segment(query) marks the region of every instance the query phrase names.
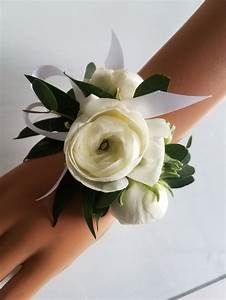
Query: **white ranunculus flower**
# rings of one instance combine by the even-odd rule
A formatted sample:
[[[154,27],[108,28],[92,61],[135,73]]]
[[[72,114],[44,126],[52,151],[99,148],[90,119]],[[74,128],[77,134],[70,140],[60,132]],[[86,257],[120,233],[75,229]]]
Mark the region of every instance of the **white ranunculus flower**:
[[[71,127],[66,138],[64,146],[65,157],[67,166],[72,175],[83,184],[93,189],[105,192],[110,192],[123,189],[128,185],[128,181],[126,177],[140,162],[149,144],[149,130],[147,124],[140,113],[127,110],[121,101],[110,99],[100,99],[92,95],[85,99],[78,117],[74,122]]]
[[[157,183],[160,197],[158,202],[155,194],[143,184],[133,181],[131,181],[126,189],[122,193],[122,207],[118,200],[116,200],[111,204],[110,208],[111,212],[118,220],[122,224],[141,224],[148,223],[153,220],[157,220],[162,218],[165,214],[167,210],[168,206],[168,195],[167,191],[164,187]]]
[[[110,93],[110,94],[114,95],[117,93],[118,98],[121,100],[129,99],[133,98],[134,93],[136,89],[143,81],[143,80],[139,75],[135,73],[129,72],[123,69],[119,69],[115,70],[111,69],[97,68],[99,69],[96,69],[91,78],[88,83],[90,83],[101,88],[105,91]]]

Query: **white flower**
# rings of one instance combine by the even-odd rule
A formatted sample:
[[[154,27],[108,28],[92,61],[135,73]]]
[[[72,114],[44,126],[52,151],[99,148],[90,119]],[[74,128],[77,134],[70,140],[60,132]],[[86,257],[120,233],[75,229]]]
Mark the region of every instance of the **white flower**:
[[[128,187],[122,193],[121,200],[123,205],[120,204],[118,200],[116,200],[111,204],[110,208],[111,212],[118,220],[122,224],[141,224],[148,223],[153,220],[157,220],[162,218],[165,214],[167,210],[168,206],[168,195],[167,191],[164,187],[157,183],[157,186],[160,197],[158,202],[157,197],[155,193],[154,193],[143,184],[133,181],[131,181]]]
[[[170,128],[166,121],[162,119],[154,119],[145,121],[140,113],[129,110],[126,106],[125,102],[112,99],[101,99],[91,94],[81,103],[79,117],[75,120],[70,129],[66,138],[64,148],[66,163],[69,170],[76,180],[93,189],[105,192],[110,192],[123,189],[128,185],[128,181],[127,177],[150,186],[158,182],[161,172],[163,164],[165,151],[164,139],[170,136]]]
[[[94,96],[89,96],[81,107],[81,111],[79,117],[75,120],[70,129],[66,138],[64,148],[66,163],[69,170],[75,178],[85,185],[93,189],[108,192],[123,189],[128,185],[128,181],[126,177],[136,166],[141,160],[149,144],[149,133],[147,124],[140,114],[129,110],[118,100],[110,99],[99,99]]]
[[[134,93],[136,89],[140,84],[143,80],[139,75],[135,73],[129,72],[123,69],[119,69],[115,70],[111,69],[97,68],[99,69],[96,69],[91,78],[88,82],[103,89],[104,91],[108,92],[114,96],[117,92],[117,98],[121,100],[134,98],[133,97]]]

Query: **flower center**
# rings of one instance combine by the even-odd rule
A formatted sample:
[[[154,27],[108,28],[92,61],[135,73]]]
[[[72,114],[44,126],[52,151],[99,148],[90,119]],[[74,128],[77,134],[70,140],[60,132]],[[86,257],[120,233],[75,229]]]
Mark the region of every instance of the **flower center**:
[[[110,145],[109,141],[106,139],[104,139],[101,143],[98,149],[100,151],[107,151],[109,149]]]

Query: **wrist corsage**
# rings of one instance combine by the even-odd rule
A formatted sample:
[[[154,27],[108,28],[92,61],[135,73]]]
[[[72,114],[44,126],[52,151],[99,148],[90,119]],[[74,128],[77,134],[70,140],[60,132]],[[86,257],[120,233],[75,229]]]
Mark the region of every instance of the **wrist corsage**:
[[[187,96],[167,92],[170,81],[168,77],[162,74],[155,74],[144,80],[138,74],[125,71],[122,49],[116,35],[112,32],[111,46],[105,64],[105,68],[97,68],[93,62],[87,64],[83,81],[75,79],[67,73],[54,66],[46,65],[37,69],[32,75],[25,75],[30,82],[33,90],[40,101],[29,105],[24,111],[24,118],[27,127],[22,130],[16,139],[39,135],[45,136],[28,153],[25,160],[53,154],[63,150],[65,157],[65,168],[54,186],[37,201],[54,193],[53,216],[53,227],[57,222],[58,218],[67,204],[77,192],[82,193],[82,209],[84,217],[90,230],[95,238],[94,220],[96,220],[96,230],[98,230],[98,222],[109,210],[121,224],[139,224],[162,218],[166,213],[168,206],[168,198],[174,188],[180,188],[193,182],[195,169],[190,165],[189,147],[192,141],[190,136],[186,146],[172,142],[175,126],[157,116],[183,108],[208,98],[207,96]],[[45,79],[57,75],[62,76],[70,81],[72,88],[66,92],[49,83]],[[32,123],[30,114],[55,114],[55,116]],[[40,107],[48,109],[40,111]]]

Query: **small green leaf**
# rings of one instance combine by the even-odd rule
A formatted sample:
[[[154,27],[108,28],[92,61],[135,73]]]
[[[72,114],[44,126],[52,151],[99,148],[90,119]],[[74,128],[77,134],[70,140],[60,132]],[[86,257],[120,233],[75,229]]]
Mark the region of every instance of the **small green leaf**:
[[[126,188],[120,191],[122,192],[120,193],[119,194],[115,200],[119,202],[118,203],[121,205],[119,206],[123,206],[124,205],[123,200],[125,199],[123,199],[126,192],[128,188],[128,185],[127,188]]]
[[[146,185],[148,184],[140,183],[143,184],[146,188],[146,189],[150,191],[155,194],[155,195],[157,199],[158,202],[160,199],[159,183],[157,183],[152,186]]]
[[[86,80],[92,79],[91,78],[96,69],[96,65],[92,62],[90,62],[86,67],[84,78]]]
[[[98,225],[99,219],[105,215],[106,215],[107,211],[108,213],[109,207],[104,207],[106,208],[99,209],[95,209],[94,214],[96,221],[96,226],[98,232]]]
[[[53,222],[52,224],[53,228],[57,223],[59,217],[70,201],[76,199],[76,197],[75,197],[79,190],[81,190],[81,183],[75,180],[72,176],[69,171],[67,171],[61,181],[58,187],[54,196],[53,204],[52,209]]]
[[[186,145],[186,148],[190,148],[190,147],[192,143],[192,136],[190,136]]]
[[[74,79],[68,75],[66,73],[65,75],[69,78],[81,89],[84,94],[85,97],[90,96],[88,95],[93,94],[101,98],[112,98],[114,97],[110,94],[106,92],[100,88],[93,85],[89,83],[82,81],[81,81]]]
[[[188,152],[186,156],[185,155],[184,160],[183,158],[181,162],[184,164],[188,164],[190,162],[191,158],[191,156],[189,152]]]
[[[89,189],[85,188],[84,191],[84,198],[82,201],[82,209],[83,215],[90,230],[95,239],[96,239],[96,235],[93,224],[93,209],[95,202],[96,195],[96,191],[94,190]]]
[[[161,176],[161,179],[165,180],[167,178],[179,178],[180,176],[177,172],[173,172],[167,171],[168,172],[164,172]]]
[[[56,99],[53,93],[52,92],[45,83],[39,80],[34,80],[32,83],[32,87],[35,93],[39,99],[43,104],[46,108],[52,111],[57,111],[58,107]]]
[[[163,91],[167,91],[169,85],[170,79],[164,75],[160,74],[154,74],[156,75],[152,75],[148,78],[143,81],[137,88],[134,95],[134,98],[140,96],[148,94],[159,90]]]
[[[71,90],[66,93],[65,92],[50,84],[40,79],[29,75],[25,75],[26,78],[32,83],[36,80],[37,80],[45,84],[51,91],[54,95],[57,102],[58,107],[57,110],[60,114],[66,115],[73,119],[73,120],[76,119],[77,114],[79,110],[79,103],[75,100],[75,96],[73,92]]]
[[[183,166],[182,170],[177,173],[181,176],[179,177],[185,178],[183,177],[188,177],[194,174],[195,172],[195,171],[194,167],[191,166],[186,164],[186,165]]]
[[[180,144],[166,144],[165,147],[165,151],[167,155],[174,159],[178,160],[182,162],[186,157],[188,155],[188,151],[187,148]]]
[[[194,182],[194,180],[193,176],[191,176],[187,177],[174,179],[172,178],[168,178],[164,179],[171,188],[180,188],[190,184]]]
[[[65,127],[64,121],[65,123],[67,119],[63,118],[55,118],[55,117],[53,118],[45,119],[34,123],[34,125],[41,129],[51,131],[65,132],[69,130]],[[25,127],[19,134],[15,139],[18,139],[25,138],[38,135],[38,133],[34,132],[34,131],[27,127]]]
[[[31,149],[27,155],[24,160],[28,159],[32,159],[41,157],[49,155],[54,154],[63,150],[64,142],[55,140],[46,137],[42,139]]]
[[[75,90],[71,89],[67,91],[67,93],[71,98],[76,100],[75,93],[74,95],[74,91]]]

